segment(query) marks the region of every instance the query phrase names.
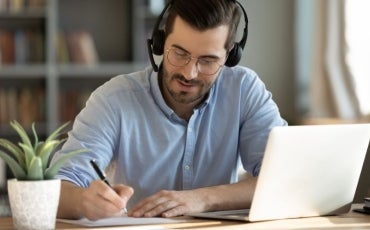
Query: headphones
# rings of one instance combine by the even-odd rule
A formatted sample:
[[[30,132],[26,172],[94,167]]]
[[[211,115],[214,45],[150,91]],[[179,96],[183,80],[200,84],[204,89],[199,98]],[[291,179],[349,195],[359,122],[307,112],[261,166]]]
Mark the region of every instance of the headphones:
[[[163,55],[165,40],[165,33],[163,29],[158,29],[165,13],[170,6],[172,1],[170,1],[165,7],[162,11],[157,20],[154,27],[151,38],[147,39],[147,45],[149,56],[150,61],[153,68],[155,72],[158,72],[159,68],[155,63],[153,54],[158,55]],[[239,42],[235,42],[233,48],[229,52],[225,65],[229,67],[232,67],[238,64],[242,56],[242,53],[246,43],[248,34],[248,18],[245,10],[241,4],[237,1],[232,1],[239,5],[243,13],[245,21],[245,26],[243,32],[243,36]]]

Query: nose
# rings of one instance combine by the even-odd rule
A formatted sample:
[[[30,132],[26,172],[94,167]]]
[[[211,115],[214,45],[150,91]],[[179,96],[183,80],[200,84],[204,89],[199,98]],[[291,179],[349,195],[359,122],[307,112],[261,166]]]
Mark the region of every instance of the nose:
[[[198,72],[197,61],[199,61],[195,58],[192,58],[188,64],[183,67],[184,68],[183,72],[184,70],[183,76],[188,80],[190,80],[196,78],[198,76]]]

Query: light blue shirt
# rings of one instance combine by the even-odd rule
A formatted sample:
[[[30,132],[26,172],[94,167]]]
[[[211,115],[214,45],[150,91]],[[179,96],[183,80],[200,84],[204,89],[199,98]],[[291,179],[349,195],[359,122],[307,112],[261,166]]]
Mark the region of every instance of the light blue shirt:
[[[149,67],[142,71],[118,76],[111,79],[92,93],[85,107],[76,118],[68,139],[56,157],[66,151],[83,147],[91,149],[91,153],[81,154],[67,162],[56,177],[71,181],[85,188],[98,176],[89,163],[90,159],[95,159],[101,168],[107,170],[112,183],[122,183],[134,187],[135,193],[128,205],[130,207],[142,199],[161,190],[185,190],[208,186],[233,183],[237,181],[237,171],[240,161],[245,170],[256,176],[259,172],[268,135],[272,127],[287,125],[286,121],[282,119],[276,104],[255,72],[247,68],[238,66],[233,68],[223,67],[205,102],[193,111],[193,114],[188,122],[178,117],[163,99],[158,82],[158,75]]]

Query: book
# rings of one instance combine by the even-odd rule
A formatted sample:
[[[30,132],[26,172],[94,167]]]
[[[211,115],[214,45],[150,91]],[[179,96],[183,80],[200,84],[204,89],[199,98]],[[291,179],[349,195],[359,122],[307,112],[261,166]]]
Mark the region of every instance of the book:
[[[41,31],[35,31],[20,29],[14,31],[2,30],[0,28],[0,53],[1,55],[0,60],[0,64],[16,64],[39,63],[43,63],[45,55],[44,43],[44,39]]]
[[[10,32],[11,31],[1,30],[0,28],[0,43],[1,59],[1,63],[6,64],[13,64],[15,61],[15,46],[14,33]]]
[[[73,63],[77,64],[92,65],[97,64],[99,58],[98,57],[97,51],[95,45],[94,40],[90,33],[84,30],[79,31],[71,32],[70,33],[66,35],[66,38],[70,60]]]
[[[7,104],[7,100],[6,93],[5,89],[1,89],[0,92],[0,124],[4,124],[8,121]]]
[[[24,87],[19,90],[17,101],[17,106],[18,104],[17,111],[18,111],[17,116],[20,123],[27,128],[30,128],[33,122],[43,121],[45,117],[44,118],[45,108],[44,106],[45,102],[45,95],[44,90],[40,87]]]
[[[65,31],[60,30],[58,33],[57,40],[57,59],[58,63],[62,64],[66,64],[70,62],[69,52],[68,49],[66,41],[66,36],[64,32]]]
[[[90,96],[92,90],[86,89],[79,90],[75,90],[71,89],[72,90],[65,90],[61,92],[60,91],[59,99],[59,103],[60,117],[62,121],[73,121],[78,113],[85,107],[86,102]]]
[[[23,0],[10,0],[9,3],[9,10],[12,12],[21,12],[23,9],[24,11],[25,1]]]
[[[18,88],[16,87],[0,88],[0,125],[8,125],[11,120],[17,120],[24,125],[28,127],[33,122],[40,122],[45,120],[45,90],[41,87],[34,87],[36,86],[28,87],[29,86]]]
[[[27,39],[25,39],[25,35],[23,30],[19,29],[15,31],[15,63],[18,64],[25,64],[28,55],[27,43]]]
[[[41,32],[39,31],[27,31],[26,38],[28,40],[26,43],[28,46],[28,52],[29,54],[27,60],[28,63],[42,63],[44,60],[44,45],[43,36]]]
[[[27,3],[27,8],[30,10],[39,10],[45,8],[46,4],[46,0],[28,0]]]
[[[0,0],[0,12],[4,12],[7,11],[8,7],[8,1],[6,0]]]
[[[15,87],[12,87],[8,88],[6,93],[7,101],[7,115],[8,119],[6,122],[6,123],[12,120],[17,120],[18,118],[18,113],[17,106],[16,106],[18,102],[17,101],[17,90]]]
[[[48,0],[0,0],[0,12],[11,12],[20,13],[25,11],[40,10],[44,9],[46,4],[46,1]]]

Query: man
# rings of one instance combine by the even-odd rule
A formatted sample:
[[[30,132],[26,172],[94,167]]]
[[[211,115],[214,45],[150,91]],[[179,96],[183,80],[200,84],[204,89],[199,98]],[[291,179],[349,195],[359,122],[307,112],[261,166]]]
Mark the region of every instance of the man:
[[[76,118],[73,128],[66,143],[56,157],[62,155],[64,151],[83,147],[92,150],[87,154],[82,154],[72,159],[60,170],[58,177],[63,180],[58,214],[59,218],[75,218],[86,217],[93,220],[120,214],[126,206],[129,216],[140,217],[162,216],[167,217],[182,215],[189,212],[246,208],[250,206],[268,135],[272,127],[286,125],[265,86],[253,71],[241,66],[229,67],[224,65],[234,53],[233,49],[240,44],[234,42],[240,15],[240,7],[237,2],[228,0],[175,0],[170,3],[167,9],[168,15],[165,25],[163,46],[158,50],[163,53],[163,59],[157,74],[151,66],[140,72],[117,76],[100,87],[92,94],[85,107]],[[111,188],[101,180],[97,180],[97,174],[88,162],[94,158],[101,168],[108,170],[114,185]],[[245,180],[237,181],[237,172],[240,161],[246,171],[254,175]]]

